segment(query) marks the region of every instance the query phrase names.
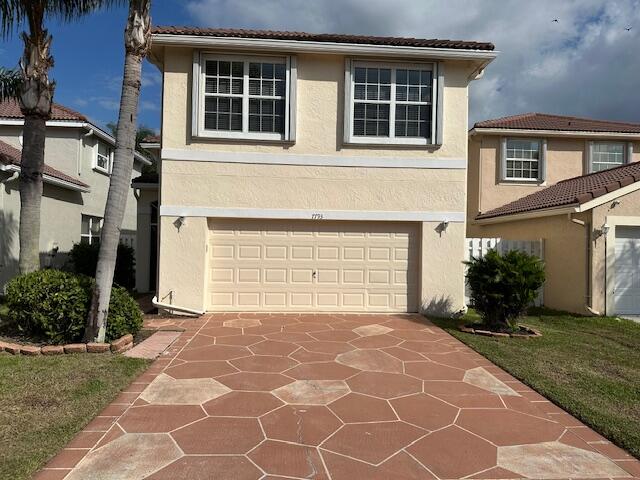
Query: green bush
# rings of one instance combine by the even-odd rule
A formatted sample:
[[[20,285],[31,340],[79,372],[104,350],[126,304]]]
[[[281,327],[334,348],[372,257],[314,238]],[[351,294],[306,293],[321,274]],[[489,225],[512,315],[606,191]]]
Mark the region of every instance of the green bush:
[[[88,276],[94,278],[95,276],[99,252],[99,244],[95,243],[91,244],[79,243],[73,246],[69,254],[71,267],[73,272],[79,274]],[[135,252],[133,248],[121,243],[118,246],[115,271],[114,272],[114,283],[115,283],[131,291],[135,288]]]
[[[55,270],[41,270],[14,278],[8,283],[6,291],[6,304],[9,311],[8,316],[23,333],[46,340],[51,343],[63,343],[79,341],[83,336],[94,280],[86,276]],[[114,285],[112,291],[107,325],[106,340],[110,341],[128,333],[136,334],[142,326],[142,314],[136,302],[124,288]]]
[[[514,250],[500,256],[495,250],[491,250],[482,258],[473,258],[470,262],[465,262],[468,267],[466,278],[471,290],[471,303],[480,316],[485,326],[493,330],[512,330],[517,328],[517,320],[535,300],[538,291],[545,281],[544,263],[536,257]]]

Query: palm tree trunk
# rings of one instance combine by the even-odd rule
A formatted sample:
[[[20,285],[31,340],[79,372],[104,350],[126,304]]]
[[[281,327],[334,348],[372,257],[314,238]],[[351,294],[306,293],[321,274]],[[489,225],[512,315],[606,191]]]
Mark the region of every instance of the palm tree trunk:
[[[51,37],[43,27],[43,9],[34,7],[29,13],[29,35],[23,33],[24,50],[21,66],[23,81],[19,94],[20,106],[25,119],[23,133],[23,146],[21,158],[20,184],[19,188],[21,205],[20,212],[19,241],[20,245],[19,260],[19,269],[22,274],[40,269],[39,247],[40,231],[40,210],[43,187],[42,180],[46,133],[46,122],[50,117],[54,86],[48,79],[49,70],[53,65],[53,60],[50,54]]]
[[[89,311],[85,333],[85,341],[92,341],[104,342],[109,305],[116,261],[118,243],[129,190],[134,159],[135,143],[137,124],[137,113],[140,93],[142,61],[146,55],[150,44],[150,8],[151,0],[130,0],[129,14],[125,35],[125,57],[124,72],[116,137],[116,146],[113,166],[104,217],[96,275],[96,281],[93,289],[91,307]]]

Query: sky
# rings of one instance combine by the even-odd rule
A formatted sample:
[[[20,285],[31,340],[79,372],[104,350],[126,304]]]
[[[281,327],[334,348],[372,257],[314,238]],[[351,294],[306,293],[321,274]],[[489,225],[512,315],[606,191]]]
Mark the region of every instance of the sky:
[[[157,25],[189,25],[234,28],[256,28],[307,31],[317,33],[341,33],[471,40],[493,42],[500,53],[481,79],[472,82],[470,89],[470,122],[533,111],[640,123],[640,0],[256,0],[152,0],[152,22]],[[92,14],[73,24],[48,23],[53,37],[52,51],[55,61],[52,77],[57,83],[55,101],[81,111],[100,126],[117,119],[124,53],[122,35],[127,14],[125,7]],[[156,67],[144,62],[139,122],[155,130],[160,126],[161,77]],[[18,34],[0,43],[0,66],[11,67],[17,65],[22,49]]]

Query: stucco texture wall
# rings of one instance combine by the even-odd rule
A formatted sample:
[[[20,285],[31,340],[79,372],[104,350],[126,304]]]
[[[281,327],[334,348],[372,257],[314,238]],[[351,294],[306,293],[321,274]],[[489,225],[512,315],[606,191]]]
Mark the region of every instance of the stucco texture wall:
[[[544,254],[546,277],[544,289],[544,305],[550,308],[586,314],[585,304],[587,300],[587,237],[589,233],[588,227],[582,226],[570,221],[566,215],[553,216],[488,225],[478,226],[477,231],[479,237],[497,237],[513,240],[533,240],[544,239]],[[573,216],[579,220],[590,223],[590,212]]]
[[[465,212],[466,173],[464,169],[431,169],[306,166],[177,161],[163,158],[162,165],[161,205],[238,208],[379,211],[418,211]],[[291,154],[313,154],[317,155],[457,159],[467,159],[467,85],[471,67],[465,62],[447,62],[445,68],[444,105],[444,142],[440,148],[343,146],[344,57],[328,55],[298,55],[296,142],[292,145],[191,139],[191,79],[193,50],[184,48],[165,48],[162,142],[164,149],[271,153],[284,156]],[[161,301],[171,298],[176,305],[200,309],[204,307],[206,227],[206,218],[187,218],[187,224],[178,230],[174,225],[175,217],[163,217],[161,223],[159,292]],[[439,222],[422,223],[422,305],[430,305],[437,299],[447,299],[454,310],[463,307],[463,285],[462,264],[464,244],[464,223],[451,224],[446,232],[439,234],[435,230]]]

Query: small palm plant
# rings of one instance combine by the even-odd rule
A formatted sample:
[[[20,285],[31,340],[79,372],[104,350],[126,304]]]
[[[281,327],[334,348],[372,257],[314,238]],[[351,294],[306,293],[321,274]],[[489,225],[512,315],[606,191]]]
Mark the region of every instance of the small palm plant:
[[[471,289],[471,303],[480,316],[485,327],[492,331],[513,331],[518,328],[517,319],[524,314],[527,308],[532,304],[545,280],[544,263],[536,257],[519,251],[510,251],[504,255],[499,255],[496,250],[490,250],[483,258],[475,258],[465,263],[468,267],[466,279]]]

